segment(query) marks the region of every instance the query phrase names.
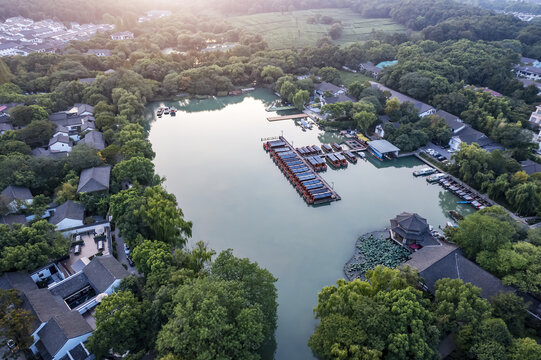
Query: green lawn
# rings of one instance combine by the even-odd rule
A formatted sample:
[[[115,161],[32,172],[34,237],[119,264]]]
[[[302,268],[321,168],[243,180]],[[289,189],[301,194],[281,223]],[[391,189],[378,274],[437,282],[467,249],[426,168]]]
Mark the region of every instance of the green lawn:
[[[342,82],[347,88],[348,86],[356,81],[363,83],[366,81],[373,81],[374,79],[358,72],[357,73],[353,73],[348,71],[340,70],[340,76],[342,80]]]
[[[234,17],[228,19],[233,25],[245,28],[254,33],[261,34],[272,49],[299,48],[315,45],[318,39],[326,35],[332,25],[308,24],[306,20],[310,17],[318,14],[330,16],[337,20],[341,21],[344,29],[342,36],[334,42],[340,45],[367,40],[373,30],[389,33],[404,31],[404,27],[395,23],[390,19],[366,19],[348,9],[316,9],[281,13],[277,12]]]

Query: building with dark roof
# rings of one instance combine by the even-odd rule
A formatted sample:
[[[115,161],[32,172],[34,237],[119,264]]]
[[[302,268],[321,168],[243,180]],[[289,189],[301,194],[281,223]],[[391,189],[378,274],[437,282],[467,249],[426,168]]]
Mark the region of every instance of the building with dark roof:
[[[94,55],[100,57],[107,57],[111,56],[111,50],[105,49],[90,49],[84,54],[87,55]]]
[[[368,61],[369,62],[362,63],[359,65],[359,69],[368,73],[373,77],[375,78],[380,74],[383,69],[373,64],[372,62]]]
[[[330,97],[324,98],[322,99],[322,103],[327,104],[332,104],[344,102],[355,102],[358,100],[346,94],[338,94],[338,95]]]
[[[428,225],[427,220],[416,213],[410,213],[404,212],[390,220],[391,227],[390,230],[390,238],[405,246],[409,246],[415,244],[423,246],[426,245],[433,245],[435,242],[431,233],[429,223]]]
[[[79,193],[87,193],[101,191],[107,191],[109,188],[111,166],[103,166],[101,167],[96,167],[83,170],[81,173],[80,179],[77,191]]]
[[[422,117],[436,113],[436,109],[429,105],[394,90],[383,85],[379,83],[370,81],[371,86],[379,89],[382,91],[387,92],[391,94],[390,99],[397,99],[401,103],[408,102],[412,103],[415,108],[418,112],[419,116]]]
[[[97,256],[89,262],[87,266],[77,273],[46,288],[39,289],[29,274],[18,272],[9,272],[0,276],[0,289],[18,289],[24,305],[35,317],[32,335],[35,341],[30,348],[35,354],[39,354],[43,360],[85,360],[90,354],[83,344],[93,331],[92,322],[89,322],[81,315],[98,305],[102,297],[111,295],[121,280],[129,274],[113,256]]]
[[[345,93],[345,89],[342,88],[331,83],[329,83],[324,81],[320,83],[315,85],[315,91],[317,95],[322,95],[327,91],[333,94],[333,96],[337,96],[336,95]]]
[[[541,164],[538,163],[531,160],[525,160],[520,163],[522,167],[522,170],[526,172],[528,175],[532,175],[532,174],[541,172]]]
[[[453,134],[457,133],[463,129],[467,126],[460,118],[443,110],[438,110],[435,114],[444,120],[451,130]]]
[[[534,80],[541,80],[541,67],[531,66],[520,66],[516,67],[516,73],[518,77],[523,77],[527,79]]]
[[[79,141],[79,144],[85,144],[97,150],[102,150],[105,148],[105,144],[103,139],[103,135],[102,133],[98,131],[92,130],[87,133],[83,139]]]
[[[461,143],[465,143],[469,145],[476,143],[482,148],[488,151],[492,151],[496,149],[504,150],[503,146],[493,141],[489,138],[483,133],[477,130],[473,129],[470,125],[466,125],[464,128],[456,132],[451,138],[449,145],[452,150],[458,151]]]
[[[25,209],[33,203],[33,197],[29,189],[24,187],[14,186],[7,186],[1,193],[1,195],[7,202],[10,212],[16,212],[21,209]]]
[[[455,279],[460,279],[464,281],[480,288],[482,297],[489,299],[502,292],[514,291],[513,288],[503,285],[502,281],[465,257],[460,250],[452,247],[447,247],[440,254],[444,256],[432,256],[431,252],[432,248],[424,248],[414,253],[411,260],[405,263],[417,269],[429,291],[435,293],[435,283],[439,280],[444,278]],[[422,267],[417,265],[422,263]],[[426,260],[419,260],[423,258]]]
[[[23,215],[18,215],[11,214],[0,217],[0,225],[5,225],[12,226],[13,224],[17,224],[26,225],[27,223],[26,217]]]
[[[49,223],[56,225],[57,230],[62,230],[82,226],[84,222],[85,209],[83,205],[77,203],[72,200],[69,200],[54,209],[54,213],[49,219]]]
[[[53,152],[71,152],[73,146],[73,142],[71,138],[68,136],[60,133],[49,140],[49,142],[48,146],[50,151]]]

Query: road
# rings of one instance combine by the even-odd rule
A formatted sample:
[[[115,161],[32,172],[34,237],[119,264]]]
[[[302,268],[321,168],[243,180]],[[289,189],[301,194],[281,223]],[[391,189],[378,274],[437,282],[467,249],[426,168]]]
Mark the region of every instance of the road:
[[[139,275],[135,267],[134,266],[130,266],[127,260],[127,257],[124,250],[124,242],[120,236],[119,237],[118,229],[115,229],[114,233],[116,240],[117,255],[117,259],[118,261],[127,265],[127,269],[129,273],[137,276]]]

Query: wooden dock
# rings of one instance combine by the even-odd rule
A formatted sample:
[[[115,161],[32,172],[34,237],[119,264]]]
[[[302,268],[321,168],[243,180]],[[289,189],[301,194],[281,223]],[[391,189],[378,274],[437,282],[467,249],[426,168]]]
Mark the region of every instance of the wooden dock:
[[[330,201],[337,201],[341,200],[341,198],[331,186],[322,178],[318,172],[314,171],[313,172],[316,178],[324,184],[331,192],[334,196],[334,198]],[[280,140],[286,143],[289,148],[294,152],[295,152],[308,169],[312,168],[309,164],[305,157],[300,154],[284,137],[280,136]],[[324,203],[328,203],[329,201],[328,199],[324,199],[319,202],[315,202],[314,205],[316,205]]]
[[[304,114],[298,114],[282,116],[271,117],[267,117],[267,119],[269,122],[287,120],[294,119],[309,118],[310,116],[306,114],[302,113]]]

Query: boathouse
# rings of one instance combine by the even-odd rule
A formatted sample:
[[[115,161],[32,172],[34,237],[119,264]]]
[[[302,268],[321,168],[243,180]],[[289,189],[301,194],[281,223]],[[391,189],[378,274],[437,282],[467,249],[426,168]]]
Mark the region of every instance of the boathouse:
[[[410,213],[404,212],[390,220],[391,227],[390,230],[390,238],[405,246],[409,246],[413,248],[417,248],[421,245],[426,245],[428,244],[433,245],[434,241],[427,220],[416,213]]]
[[[376,157],[380,160],[382,160],[385,158],[390,158],[391,155],[397,158],[400,149],[386,140],[376,140],[368,142],[369,148],[370,153]]]

